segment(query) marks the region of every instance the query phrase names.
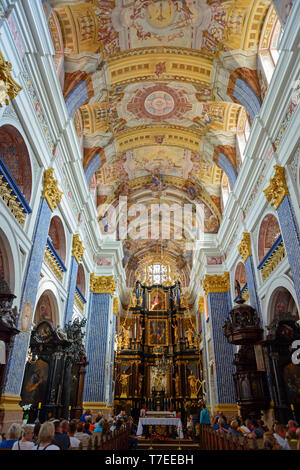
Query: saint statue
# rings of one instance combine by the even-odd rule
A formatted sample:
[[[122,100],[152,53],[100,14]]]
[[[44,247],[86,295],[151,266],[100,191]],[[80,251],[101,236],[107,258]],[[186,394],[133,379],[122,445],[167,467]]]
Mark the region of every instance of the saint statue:
[[[129,378],[131,374],[127,374],[124,372],[120,375],[121,389],[121,394],[120,398],[127,398],[127,389]]]
[[[200,380],[195,377],[193,373],[192,371],[188,377],[190,387],[191,397],[192,398],[197,398],[197,392],[198,394],[197,386],[200,381]]]
[[[173,377],[173,379],[175,383],[175,390],[176,396],[179,396],[180,392],[179,388],[180,384],[180,378],[177,374],[174,379]]]
[[[141,396],[142,388],[143,380],[144,376],[143,375],[139,375],[138,382],[138,395]]]
[[[186,332],[187,340],[188,338],[189,347],[192,348],[195,346],[194,336],[194,332],[190,327]]]

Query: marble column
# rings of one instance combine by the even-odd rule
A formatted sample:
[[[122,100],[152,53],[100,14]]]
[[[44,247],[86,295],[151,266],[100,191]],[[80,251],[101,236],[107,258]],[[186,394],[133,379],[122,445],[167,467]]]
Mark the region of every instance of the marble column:
[[[75,295],[76,286],[78,270],[79,265],[82,259],[83,254],[85,250],[81,241],[78,234],[73,236],[72,258],[71,261],[69,278],[68,289],[68,294],[66,303],[65,314],[65,323],[68,323],[72,321],[73,312]]]
[[[58,188],[57,182],[54,178],[53,174],[54,170],[50,169],[44,172],[44,184],[42,196],[36,220],[32,241],[32,245],[25,273],[20,304],[20,312],[18,326],[21,332],[15,339],[11,354],[8,362],[7,373],[4,388],[4,393],[1,399],[0,409],[16,413],[20,411],[19,403],[22,384],[30,338],[30,334],[40,277],[51,218],[51,214],[53,210],[60,202],[63,194]],[[6,408],[6,401],[8,404]]]
[[[300,235],[300,231],[296,219],[285,177],[285,168],[277,165],[274,166],[275,172],[274,177],[270,179],[270,184],[264,191],[266,198],[277,211],[280,229],[293,278],[298,304],[300,305]]]
[[[232,308],[231,303],[229,273],[225,273],[222,275],[206,275],[202,285],[205,293],[208,299],[208,309],[210,325],[212,352],[214,359],[214,376],[215,402],[214,412],[221,411],[225,413],[237,412],[236,398],[233,378],[232,374],[236,371],[232,363],[234,358],[235,348],[233,345],[229,345],[223,333],[223,326],[230,310]]]
[[[86,370],[86,377],[84,391],[84,408],[88,408],[92,410],[98,410],[107,408],[110,394],[106,392],[110,390],[112,382],[112,376],[107,370],[107,365],[111,360],[111,356],[112,332],[111,325],[113,321],[113,304],[112,299],[116,286],[113,276],[96,276],[92,273],[90,284],[90,297],[88,317],[88,326],[86,346],[87,359],[89,363]]]
[[[251,246],[250,233],[244,231],[243,236],[240,244],[238,245],[238,249],[241,256],[244,262],[246,273],[247,279],[247,283],[249,295],[249,304],[254,307],[262,320],[262,316],[261,309],[259,299],[257,293],[257,285],[255,275],[255,269],[253,259]]]

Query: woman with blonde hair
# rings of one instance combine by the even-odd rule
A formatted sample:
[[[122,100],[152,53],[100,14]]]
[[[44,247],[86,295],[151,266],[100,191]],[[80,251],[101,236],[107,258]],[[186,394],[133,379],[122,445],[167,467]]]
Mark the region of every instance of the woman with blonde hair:
[[[34,446],[34,442],[32,442],[33,437],[34,433],[34,427],[30,425],[24,425],[22,428],[22,439],[19,440],[15,442],[12,448],[12,450],[32,450]]]
[[[21,425],[17,423],[13,423],[8,430],[7,435],[7,439],[3,441],[0,445],[0,449],[12,449],[13,445],[20,439],[21,435],[22,429]]]
[[[43,423],[40,429],[38,436],[38,440],[37,444],[33,447],[33,450],[60,450],[60,448],[56,445],[52,443],[52,442],[54,438],[55,430],[54,425],[52,422],[46,421],[48,422]]]

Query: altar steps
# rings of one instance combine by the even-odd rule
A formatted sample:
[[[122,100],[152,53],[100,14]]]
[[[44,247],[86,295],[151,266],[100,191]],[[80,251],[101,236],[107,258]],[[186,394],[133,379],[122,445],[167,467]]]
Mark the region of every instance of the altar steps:
[[[183,439],[179,440],[169,439],[168,440],[159,442],[155,441],[151,442],[150,440],[146,440],[140,439],[137,450],[146,450],[144,451],[152,450],[168,450],[172,451],[179,450],[200,450],[199,443],[188,439]],[[149,448],[152,447],[152,449]]]

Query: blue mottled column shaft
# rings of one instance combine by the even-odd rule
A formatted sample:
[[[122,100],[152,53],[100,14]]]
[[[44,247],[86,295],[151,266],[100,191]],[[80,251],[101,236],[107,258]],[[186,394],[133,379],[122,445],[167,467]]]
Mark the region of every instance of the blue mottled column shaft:
[[[255,308],[261,319],[262,319],[261,307],[260,306],[259,299],[257,293],[257,287],[255,275],[253,259],[252,255],[249,255],[247,259],[244,264],[246,272],[248,289],[249,293],[249,302],[252,307]]]
[[[77,261],[73,256],[71,260],[70,272],[68,288],[68,293],[65,312],[65,323],[72,321],[74,302],[77,277],[78,269],[78,265]]]
[[[114,357],[115,353],[114,348],[115,343],[116,325],[116,315],[113,315],[112,324],[111,345],[110,356],[109,375],[110,373],[109,384],[109,391],[108,398],[109,404],[112,404],[114,398],[113,395],[112,384],[113,380],[113,376],[114,368],[113,370],[114,361]]]
[[[25,304],[29,301],[33,311],[34,310],[40,277],[48,234],[51,217],[51,211],[45,199],[41,199],[40,205],[36,221],[31,250],[24,278],[20,307],[20,313]],[[21,331],[20,334],[15,337],[13,349],[9,360],[4,391],[5,394],[20,395],[22,384],[27,352],[29,347],[30,333]]]
[[[282,202],[277,210],[281,232],[283,238],[284,244],[288,259],[293,278],[296,293],[299,306],[300,304],[300,235],[299,229],[291,203],[290,197],[288,195],[284,197]]]
[[[206,404],[210,406],[210,399],[209,382],[208,377],[209,379],[209,370],[207,353],[206,338],[206,331],[205,329],[206,325],[205,314],[203,313],[202,312],[201,317],[202,332],[203,350],[203,357],[205,365],[206,371],[206,384],[205,382],[206,388]]]
[[[100,294],[90,293],[90,299],[88,321],[88,327],[86,348],[89,365],[87,365],[84,392],[84,402],[97,403],[106,401],[106,384],[108,378],[105,373],[107,354],[109,354],[109,338],[112,304],[111,294]]]
[[[215,382],[216,404],[229,404],[236,403],[236,398],[234,384],[232,374],[236,371],[232,363],[234,358],[235,348],[234,346],[228,343],[223,331],[223,326],[231,308],[231,302],[229,291],[225,293],[209,293],[208,298],[208,304],[210,321],[210,325],[212,344],[212,350],[215,361]]]

